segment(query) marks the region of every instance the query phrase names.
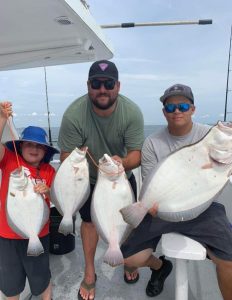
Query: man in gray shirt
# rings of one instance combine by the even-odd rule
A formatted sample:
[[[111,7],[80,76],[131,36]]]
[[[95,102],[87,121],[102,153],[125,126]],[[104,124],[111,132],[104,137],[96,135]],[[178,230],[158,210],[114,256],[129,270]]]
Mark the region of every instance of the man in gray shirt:
[[[163,233],[176,232],[186,235],[206,246],[208,256],[215,262],[219,286],[224,300],[231,300],[232,290],[232,231],[226,215],[224,206],[214,201],[209,208],[193,220],[181,222],[168,222],[160,219],[156,216],[157,206],[151,209],[139,226],[134,230],[122,247],[123,254],[125,258],[125,265],[137,267],[147,266],[151,267],[152,275],[146,289],[147,296],[152,296],[157,286],[157,271],[153,270],[150,263],[154,259],[152,253],[155,249]],[[153,169],[157,167],[157,163],[165,158],[174,151],[179,149],[184,146],[196,143],[206,135],[210,128],[209,126],[195,123],[192,122],[192,116],[195,110],[194,101],[194,97],[191,88],[182,84],[175,84],[166,90],[160,99],[163,104],[163,113],[168,123],[167,127],[158,132],[151,135],[145,141],[142,150],[142,178],[144,179]],[[165,272],[163,276],[168,276]]]

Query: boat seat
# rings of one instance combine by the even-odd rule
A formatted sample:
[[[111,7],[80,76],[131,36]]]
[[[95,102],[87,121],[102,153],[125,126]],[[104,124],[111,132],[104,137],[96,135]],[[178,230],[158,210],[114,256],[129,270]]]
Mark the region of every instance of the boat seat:
[[[192,239],[180,234],[175,233],[162,234],[161,244],[162,252],[165,256],[176,259],[175,284],[175,300],[188,300],[188,279],[187,264],[188,260],[204,260],[206,257],[206,249],[199,243]]]

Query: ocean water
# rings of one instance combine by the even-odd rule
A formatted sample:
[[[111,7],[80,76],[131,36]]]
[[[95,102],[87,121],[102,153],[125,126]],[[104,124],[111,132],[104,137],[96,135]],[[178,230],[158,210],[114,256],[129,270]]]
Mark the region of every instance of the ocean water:
[[[57,148],[58,148],[57,144],[59,131],[59,127],[51,127],[50,131],[51,133],[51,145]],[[145,137],[146,137],[153,133],[157,131],[165,125],[145,125],[144,128],[144,133]],[[19,128],[17,129],[20,135],[24,128]],[[43,128],[45,129],[49,137],[49,131],[47,127]],[[55,159],[59,159],[59,155],[55,155],[54,158]]]
[[[145,125],[144,130],[145,137],[149,136],[149,135],[163,127],[165,125]],[[51,127],[51,134],[52,142],[54,146],[57,145],[58,136],[59,132],[59,127]],[[48,128],[44,128],[47,132],[48,134]]]

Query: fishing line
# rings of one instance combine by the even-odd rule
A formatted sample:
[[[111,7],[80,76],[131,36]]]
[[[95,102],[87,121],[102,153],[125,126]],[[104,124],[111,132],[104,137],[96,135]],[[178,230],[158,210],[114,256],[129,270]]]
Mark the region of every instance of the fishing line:
[[[19,159],[17,149],[15,143],[15,137],[12,129],[10,120],[10,116],[7,116],[7,121],[10,131],[10,133],[12,140],[13,145],[16,158],[18,167],[19,169],[21,166],[19,162]]]
[[[92,162],[97,169],[98,169],[102,172],[110,176],[113,176],[118,175],[124,172],[125,171],[123,167],[123,170],[119,171],[118,169],[118,172],[114,173],[107,172],[100,167],[96,162],[90,153],[88,149],[87,148],[86,152],[89,156]]]

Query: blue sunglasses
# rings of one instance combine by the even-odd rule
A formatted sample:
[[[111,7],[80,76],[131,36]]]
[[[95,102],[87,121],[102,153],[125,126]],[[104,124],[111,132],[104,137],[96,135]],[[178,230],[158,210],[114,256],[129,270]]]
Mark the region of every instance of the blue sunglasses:
[[[177,109],[181,112],[187,112],[190,108],[192,105],[188,103],[181,103],[177,104],[169,103],[165,105],[164,104],[164,108],[167,113],[174,113],[176,110]]]

